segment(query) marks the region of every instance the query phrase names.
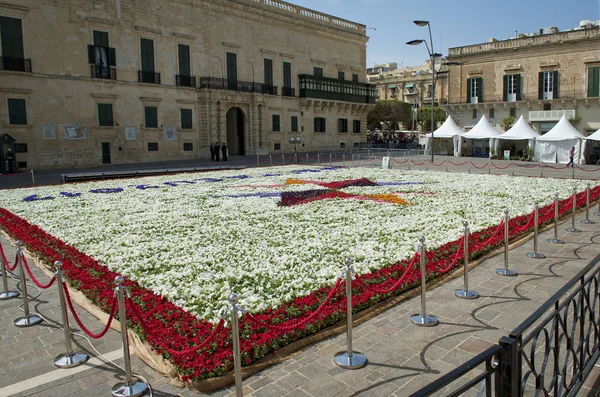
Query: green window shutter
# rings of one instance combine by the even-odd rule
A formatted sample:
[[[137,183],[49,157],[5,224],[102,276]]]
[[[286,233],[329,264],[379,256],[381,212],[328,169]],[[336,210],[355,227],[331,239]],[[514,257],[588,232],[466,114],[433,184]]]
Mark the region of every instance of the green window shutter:
[[[352,81],[355,82],[359,82],[359,75],[357,74],[353,74],[352,77]]]
[[[271,59],[266,59],[265,57],[264,62],[264,82],[266,85],[273,86],[273,64]]]
[[[298,132],[298,117],[296,116],[292,116],[291,119],[291,131],[294,132]]]
[[[541,100],[543,99],[544,79],[544,72],[539,72],[539,80],[538,95],[538,99]]]
[[[157,108],[155,107],[145,107],[145,127],[148,128],[158,128],[157,112]]]
[[[558,71],[553,71],[553,99],[558,99],[559,97],[559,75]]]
[[[319,77],[323,77],[323,69],[319,67],[314,67],[314,73],[313,71],[314,76]]]
[[[516,76],[515,74],[515,79],[516,95],[516,99],[517,101],[521,101],[522,100],[521,87],[521,76],[522,75],[518,74]]]
[[[478,78],[477,81],[477,93],[478,101],[479,103],[483,103],[483,80],[482,78]]]
[[[503,101],[508,101],[509,82],[510,76],[508,75],[504,75],[503,78]]]
[[[141,51],[141,59],[142,57],[141,63],[142,71],[144,72],[155,73],[154,48],[154,44],[153,40],[149,39],[142,38],[140,39]]]
[[[471,94],[472,89],[472,85],[473,79],[469,78],[468,80],[467,78],[467,103],[472,103]]]
[[[353,131],[354,133],[358,133],[362,132],[360,130],[361,121],[359,120],[354,120],[353,123]]]
[[[181,116],[181,128],[184,129],[193,129],[192,114],[192,110],[190,109],[182,109],[180,110]]]
[[[184,76],[191,76],[190,57],[190,46],[182,44],[178,44],[179,67],[179,75]]]
[[[291,88],[292,84],[291,73],[291,63],[287,62],[283,62],[283,87],[287,88]]]
[[[272,115],[272,131],[278,132],[279,130],[280,132],[280,115]]]
[[[26,104],[25,99],[12,99],[8,98],[9,119],[9,123],[15,125],[27,125],[26,108]]]
[[[228,52],[226,55],[227,71],[227,78],[228,80],[233,81],[237,83],[237,54]]]
[[[338,79],[343,80],[345,80],[345,72],[341,71],[338,71]]]
[[[588,97],[600,97],[600,67],[590,67],[588,70]]]
[[[0,42],[2,47],[2,56],[5,57],[24,58],[22,23],[21,19],[5,17],[0,17],[0,34],[1,38]]]
[[[93,42],[95,46],[97,46],[107,48],[109,47],[109,36],[107,32],[97,31],[93,30]]]
[[[314,120],[314,132],[319,132],[318,125],[319,125],[318,120],[319,119],[315,117]]]
[[[99,126],[112,126],[114,125],[113,120],[113,113],[112,104],[98,104],[98,120]]]
[[[95,64],[95,46],[93,45],[88,45],[88,63],[91,64]]]
[[[109,47],[109,65],[112,67],[116,67],[116,49],[114,48]]]

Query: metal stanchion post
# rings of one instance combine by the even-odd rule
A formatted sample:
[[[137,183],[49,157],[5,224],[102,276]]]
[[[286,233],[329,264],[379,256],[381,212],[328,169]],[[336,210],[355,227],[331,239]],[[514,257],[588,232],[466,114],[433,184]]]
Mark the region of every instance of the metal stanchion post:
[[[410,319],[412,323],[421,326],[429,327],[438,325],[439,322],[437,318],[427,315],[426,306],[426,271],[425,267],[426,263],[426,257],[425,253],[426,249],[425,240],[425,236],[422,236],[420,240],[421,243],[419,248],[420,256],[421,282],[421,313],[412,315]]]
[[[329,164],[331,168],[332,165],[332,155],[330,152],[329,157]]]
[[[320,155],[321,154],[317,153],[317,163],[320,164]]]
[[[544,163],[542,160],[541,165],[541,173],[540,177],[543,177],[543,173]]]
[[[31,175],[32,181],[32,185],[35,185],[35,182],[34,171],[35,170],[31,169]]]
[[[499,275],[513,277],[518,275],[518,273],[512,270],[508,269],[509,242],[509,218],[508,209],[506,209],[504,219],[504,269],[497,269],[496,272]]]
[[[66,304],[64,295],[63,282],[64,282],[63,275],[62,264],[59,260],[54,263],[55,266],[58,290],[59,294],[59,300],[61,307],[66,349],[66,354],[61,354],[56,357],[54,363],[58,368],[68,368],[75,367],[86,362],[89,358],[88,354],[80,353],[73,353],[71,338],[71,331],[69,323]]]
[[[30,315],[29,308],[29,303],[27,291],[27,286],[25,276],[25,270],[24,270],[22,257],[23,257],[22,244],[21,240],[16,242],[18,252],[17,259],[20,275],[20,280],[23,300],[23,304],[24,316],[18,318],[14,320],[14,325],[18,327],[27,327],[35,325],[40,323],[44,320],[42,318],[36,315]]]
[[[533,240],[534,246],[534,251],[526,254],[527,257],[532,258],[541,259],[545,258],[545,254],[538,253],[538,229],[539,219],[538,221],[539,206],[537,202],[536,202],[534,206],[534,242]]]
[[[469,225],[467,221],[463,222],[465,228],[464,235],[464,241],[463,245],[464,249],[464,289],[460,290],[456,290],[454,293],[455,296],[464,299],[475,299],[479,297],[478,293],[474,291],[470,291],[468,288],[468,277],[469,251],[469,233],[470,235]]]
[[[309,162],[309,155],[310,154],[306,153],[306,164],[310,163]]]
[[[4,261],[0,259],[2,275],[3,289],[4,292],[0,293],[0,300],[6,300],[15,298],[19,296],[19,292],[15,291],[9,291],[8,287],[7,276],[7,270],[5,266]]]
[[[241,369],[240,344],[239,339],[239,327],[238,318],[241,308],[238,304],[238,298],[237,294],[231,294],[229,297],[229,301],[231,305],[231,320],[232,332],[233,346],[234,368],[235,385],[236,393],[236,397],[243,397],[243,388]]]
[[[595,214],[593,215],[600,216],[600,200],[599,202],[598,211],[593,213]]]
[[[586,224],[594,224],[595,222],[589,219],[589,213],[590,195],[590,191],[591,187],[590,184],[588,184],[586,190],[586,217],[585,219],[580,221],[581,223]]]
[[[119,318],[121,331],[122,343],[124,354],[124,363],[126,375],[125,382],[121,382],[112,387],[111,394],[115,397],[135,397],[143,394],[148,390],[148,385],[136,377],[134,378],[132,374],[126,322],[127,322],[124,300],[124,295],[126,292],[129,298],[129,291],[123,285],[125,279],[121,276],[117,276],[115,280],[116,285],[114,294],[118,300]]]
[[[286,155],[282,154],[282,165],[285,165],[285,156]]]
[[[272,155],[269,155],[269,164],[271,167],[272,163]]]
[[[260,161],[258,153],[256,156],[257,158],[257,166],[260,166]]]
[[[576,205],[577,195],[577,188],[573,188],[573,194],[572,198],[573,202],[572,209],[572,218],[571,227],[570,227],[565,230],[569,232],[578,233],[582,231],[580,230],[575,228],[575,223],[576,209],[577,203]]]
[[[346,265],[346,280],[347,314],[347,350],[336,353],[333,359],[335,364],[340,367],[346,369],[358,369],[363,367],[367,362],[366,357],[361,353],[353,351],[352,340],[353,317],[352,316],[352,289],[351,287],[352,275],[354,271],[352,267],[352,260],[347,257],[345,261]],[[340,277],[344,277],[341,274]]]
[[[562,240],[558,239],[558,231],[559,209],[559,195],[557,192],[555,196],[555,201],[554,205],[555,209],[554,230],[554,236],[552,239],[548,239],[549,244],[550,243],[559,244],[564,244],[566,243]]]
[[[343,166],[346,167],[346,161],[345,154],[343,154]]]

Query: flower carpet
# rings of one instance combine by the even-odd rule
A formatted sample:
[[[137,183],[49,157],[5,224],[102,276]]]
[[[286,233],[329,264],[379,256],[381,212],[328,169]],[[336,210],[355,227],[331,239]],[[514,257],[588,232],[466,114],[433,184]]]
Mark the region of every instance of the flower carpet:
[[[503,238],[496,232],[505,209],[509,209],[511,236],[527,233],[533,226],[530,215],[535,201],[541,205],[540,219],[543,224],[554,218],[553,195],[560,193],[562,214],[570,210],[569,198],[575,187],[580,193],[585,189],[580,181],[411,171],[290,166],[286,167],[164,176],[6,190],[0,198],[0,227],[48,265],[61,259],[67,280],[104,310],[110,311],[115,275],[125,276],[133,298],[128,303],[130,327],[175,365],[182,379],[196,381],[225,374],[232,369],[230,331],[219,319],[230,293],[238,293],[242,306],[250,313],[241,320],[243,365],[247,365],[273,351],[345,318],[345,298],[339,275],[346,257],[352,258],[358,278],[353,283],[353,305],[356,312],[417,286],[420,278],[414,255],[419,237],[426,236],[428,278],[435,278],[459,265],[464,219],[470,223],[472,258],[499,246]],[[579,207],[586,202],[583,192],[577,198]],[[600,187],[592,189],[593,199],[600,194]]]

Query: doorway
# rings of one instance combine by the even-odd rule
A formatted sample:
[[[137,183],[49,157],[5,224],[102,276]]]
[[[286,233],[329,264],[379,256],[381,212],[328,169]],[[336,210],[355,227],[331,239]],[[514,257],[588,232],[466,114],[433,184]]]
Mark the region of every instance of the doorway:
[[[242,110],[238,107],[234,107],[229,109],[226,116],[227,134],[226,142],[228,149],[230,155],[245,155],[245,116]]]
[[[101,143],[102,149],[102,163],[105,164],[111,164],[110,144],[109,142],[103,142]]]

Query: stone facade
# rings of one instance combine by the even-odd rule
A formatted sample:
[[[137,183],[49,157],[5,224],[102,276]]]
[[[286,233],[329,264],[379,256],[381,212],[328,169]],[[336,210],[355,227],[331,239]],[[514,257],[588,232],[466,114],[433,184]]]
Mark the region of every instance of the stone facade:
[[[582,134],[588,135],[600,128],[600,103],[598,95],[597,67],[600,66],[600,29],[592,24],[568,31],[545,34],[520,35],[516,38],[500,41],[492,39],[487,43],[466,46],[449,49],[447,61],[461,63],[450,67],[448,74],[449,84],[449,102],[446,108],[460,127],[471,128],[485,114],[493,124],[500,124],[505,117],[513,116],[516,120],[522,115],[539,132],[548,132],[564,113],[568,117],[580,117],[581,121],[575,126]]]
[[[231,154],[266,154],[294,150],[290,137],[302,138],[297,150],[312,150],[324,147],[350,147],[366,140],[366,116],[375,96],[374,88],[365,83],[367,37],[364,26],[284,2],[272,0],[7,0],[0,2],[0,23],[11,24],[18,19],[22,26],[22,60],[11,66],[15,53],[2,47],[3,66],[0,71],[0,135],[6,133],[14,139],[20,168],[51,168],[208,157],[211,142],[226,142]],[[306,84],[315,67],[322,68],[324,77]],[[272,83],[265,82],[266,58],[272,63]],[[315,118],[325,118],[325,132],[315,132]],[[284,63],[288,64],[288,82],[284,88]],[[20,107],[24,102],[26,122],[21,121]],[[276,117],[279,116],[279,131],[273,131]],[[149,62],[148,51],[154,54]]]

